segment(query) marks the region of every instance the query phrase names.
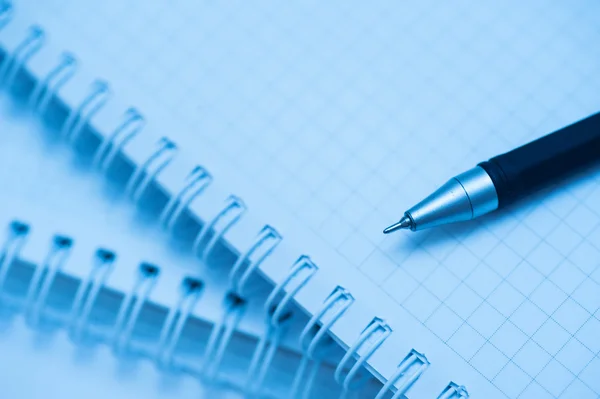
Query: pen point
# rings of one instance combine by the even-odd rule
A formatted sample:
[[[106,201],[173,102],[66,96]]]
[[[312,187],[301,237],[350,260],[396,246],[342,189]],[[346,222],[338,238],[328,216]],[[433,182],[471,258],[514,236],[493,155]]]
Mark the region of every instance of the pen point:
[[[411,220],[411,219],[406,216],[403,216],[398,222],[391,225],[383,230],[383,234],[388,234],[401,229],[412,229],[413,224]]]

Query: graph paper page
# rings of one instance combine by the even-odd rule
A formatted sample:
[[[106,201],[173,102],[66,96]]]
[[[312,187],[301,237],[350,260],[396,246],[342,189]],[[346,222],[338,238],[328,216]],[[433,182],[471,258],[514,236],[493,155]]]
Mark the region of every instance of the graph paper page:
[[[596,170],[550,189],[519,206],[472,223],[413,234],[382,235],[381,229],[399,218],[402,212],[451,176],[482,161],[600,110],[600,36],[600,3],[593,1],[413,2],[302,2],[284,5],[267,2],[161,2],[52,0],[19,2],[59,41],[144,109],[160,104],[166,115],[189,122],[195,133],[164,132],[186,149],[209,148],[240,172],[238,178],[253,181],[254,191],[270,197],[295,219],[297,233],[315,236],[359,271],[364,283],[388,295],[389,313],[403,308],[436,339],[440,341],[509,398],[598,397],[600,393],[600,176]],[[251,201],[257,194],[249,190],[238,193],[267,218],[270,211]]]

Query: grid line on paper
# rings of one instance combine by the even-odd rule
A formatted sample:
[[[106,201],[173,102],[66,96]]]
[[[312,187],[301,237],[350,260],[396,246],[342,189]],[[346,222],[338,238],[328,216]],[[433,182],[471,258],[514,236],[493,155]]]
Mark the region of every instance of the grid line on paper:
[[[411,235],[383,237],[379,230],[398,215],[401,206],[411,203],[440,183],[439,179],[599,109],[599,54],[588,46],[600,37],[594,17],[600,14],[599,6],[584,0],[566,7],[558,2],[484,4],[419,2],[402,6],[389,2],[380,8],[341,4],[316,7],[316,2],[275,9],[262,3],[220,6],[181,1],[169,6],[110,1],[93,5],[94,20],[82,18],[82,8],[70,0],[53,0],[39,7],[54,7],[58,22],[64,15],[130,82],[148,96],[156,96],[167,111],[197,128],[200,139],[281,202],[282,206],[383,289],[422,324],[510,397],[523,397],[537,389],[555,397],[576,385],[600,394],[590,376],[599,352],[588,338],[597,332],[598,307],[590,293],[600,284],[597,264],[588,264],[578,251],[589,255],[600,254],[600,180],[592,178],[561,188],[553,187],[542,197],[473,224]],[[565,318],[560,306],[568,306],[587,320]],[[565,341],[555,342],[540,334],[558,331]],[[539,354],[540,364],[525,363],[522,358],[531,353]],[[546,299],[552,292],[563,300],[550,306]],[[579,358],[565,357],[563,349],[579,351]],[[587,351],[596,357],[585,363]],[[465,306],[470,298],[477,306]],[[479,344],[463,344],[470,338]]]

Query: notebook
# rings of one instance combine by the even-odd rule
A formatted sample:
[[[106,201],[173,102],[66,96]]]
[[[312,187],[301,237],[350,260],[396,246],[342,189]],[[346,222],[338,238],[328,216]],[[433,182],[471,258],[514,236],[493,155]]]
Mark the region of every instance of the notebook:
[[[145,391],[152,390],[156,397],[193,396],[219,397],[226,394],[236,398],[248,394],[266,398],[288,397],[294,386],[298,397],[337,396],[341,389],[333,381],[335,366],[344,353],[337,345],[329,345],[329,353],[317,353],[309,359],[299,339],[302,328],[310,320],[291,305],[282,314],[287,318],[279,331],[267,328],[264,306],[272,287],[255,276],[250,279],[252,290],[246,297],[235,298],[230,288],[227,268],[216,261],[204,264],[175,244],[167,245],[163,237],[147,227],[146,214],[138,212],[91,179],[84,165],[55,140],[44,138],[46,128],[21,105],[12,103],[4,91],[0,97],[0,181],[4,188],[0,194],[0,346],[12,348],[0,362],[3,397],[38,397],[42,391],[60,393],[62,397],[76,397],[84,386],[102,385],[105,389],[93,389],[97,396],[148,396]],[[367,394],[380,388],[381,384],[372,383],[353,395]],[[75,368],[82,384],[64,383],[75,377],[59,378],[72,372]],[[20,376],[28,370],[32,387],[24,387]],[[53,373],[44,373],[42,369],[51,367]]]
[[[87,142],[92,159],[112,147],[110,161],[129,171],[128,187],[140,204],[179,196],[185,176],[199,164],[216,177],[209,187],[186,206],[198,228],[200,256],[219,242],[244,258],[254,248],[266,248],[265,231],[283,237],[267,257],[249,260],[279,288],[289,282],[288,272],[300,256],[308,255],[318,270],[299,288],[286,291],[318,323],[326,298],[340,286],[354,298],[352,304],[334,323],[320,322],[349,351],[341,364],[356,364],[348,373],[336,372],[337,381],[349,388],[364,365],[391,389],[410,398],[467,395],[489,398],[597,397],[600,391],[598,296],[599,222],[598,172],[592,171],[553,188],[520,206],[474,223],[415,234],[382,236],[380,230],[414,202],[452,174],[600,109],[597,69],[600,58],[596,49],[598,5],[592,1],[483,4],[430,2],[365,4],[308,2],[276,7],[267,4],[172,2],[167,5],[132,1],[91,4],[56,0],[39,5],[19,3],[31,22],[43,24],[54,46],[74,52],[85,66],[71,77],[55,80],[48,108],[66,114],[56,121],[77,148]],[[149,123],[140,134],[120,131],[118,122],[130,103],[137,105]],[[30,82],[48,77],[48,63],[20,51]],[[101,76],[115,94],[109,101],[105,84],[83,87]],[[3,44],[6,54],[13,54],[23,36]]]

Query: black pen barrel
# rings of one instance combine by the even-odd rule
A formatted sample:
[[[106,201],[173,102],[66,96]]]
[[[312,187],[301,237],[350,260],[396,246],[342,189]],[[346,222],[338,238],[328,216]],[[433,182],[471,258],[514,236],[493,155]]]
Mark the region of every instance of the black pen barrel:
[[[600,112],[586,118],[506,153],[497,156],[479,164],[490,176],[496,188],[498,199],[498,207],[503,207],[512,203],[571,174],[589,167],[596,163],[600,162]]]

